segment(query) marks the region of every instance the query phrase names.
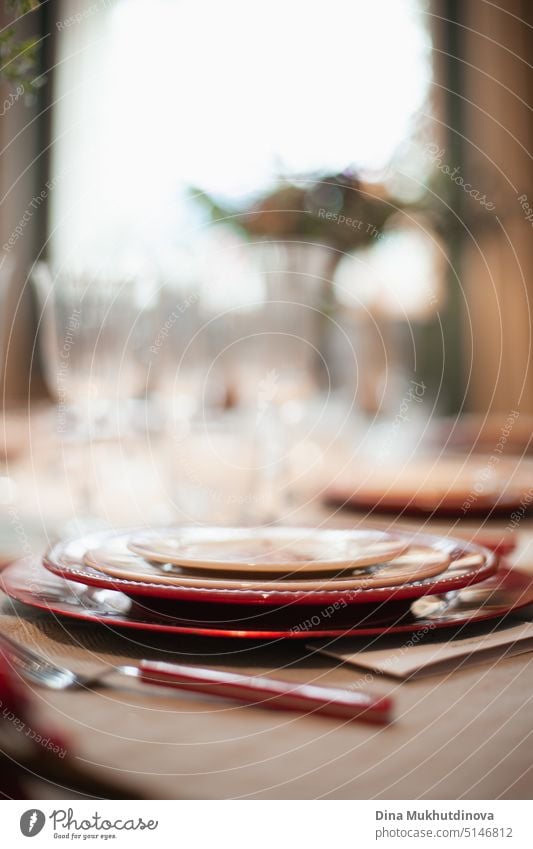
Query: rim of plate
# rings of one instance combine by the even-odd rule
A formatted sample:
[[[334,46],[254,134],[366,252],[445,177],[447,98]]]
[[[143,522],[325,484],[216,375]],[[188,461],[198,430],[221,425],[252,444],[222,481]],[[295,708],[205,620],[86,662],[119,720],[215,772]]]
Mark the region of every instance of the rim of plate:
[[[405,542],[394,533],[373,529],[320,529],[300,527],[253,528],[239,527],[203,527],[185,526],[176,529],[172,535],[152,529],[132,536],[128,544],[131,551],[148,560],[163,563],[171,563],[198,571],[255,572],[259,574],[274,573],[323,573],[327,571],[342,571],[376,564],[398,556],[405,550]],[[254,544],[258,539],[280,544],[280,557],[269,562],[257,562],[257,558],[253,556],[245,560],[215,557],[209,557],[209,552],[192,556],[179,554],[180,546],[201,546],[207,549],[212,546],[243,542]],[[352,556],[344,552],[328,558],[295,561],[283,558],[283,543],[287,546],[300,543],[338,546],[339,542],[354,545],[356,549]],[[159,542],[159,550],[152,546]],[[385,550],[375,551],[380,545]]]
[[[129,595],[155,596],[186,600],[199,600],[239,604],[252,603],[266,605],[289,603],[302,604],[327,603],[341,599],[351,604],[382,601],[386,598],[413,598],[426,594],[448,592],[483,580],[495,571],[497,563],[497,555],[479,544],[462,539],[425,534],[414,534],[406,531],[397,533],[412,542],[434,546],[439,550],[449,551],[452,557],[456,553],[455,559],[468,553],[483,553],[485,561],[482,566],[458,575],[449,574],[450,566],[440,575],[409,584],[369,589],[312,591],[307,590],[295,591],[288,590],[267,592],[262,590],[214,589],[167,586],[147,581],[135,582],[109,576],[83,565],[82,560],[85,552],[98,543],[110,538],[131,533],[127,528],[120,530],[97,532],[54,544],[43,557],[43,564],[51,572],[67,579],[93,586],[120,590]],[[78,546],[79,550],[77,556],[64,557],[65,549]]]
[[[425,625],[435,628],[457,627],[467,623],[499,618],[520,607],[520,603],[500,608],[490,608],[476,616],[466,615],[463,620],[456,615],[448,620],[433,619],[423,616],[409,623],[370,628],[336,629],[327,629],[312,631],[268,631],[257,629],[236,630],[224,628],[205,628],[196,626],[160,624],[140,620],[126,619],[121,614],[89,612],[82,608],[81,613],[76,609],[74,603],[69,604],[72,609],[66,609],[68,602],[47,602],[36,598],[36,589],[26,586],[14,589],[6,578],[11,578],[10,572],[21,568],[27,573],[27,564],[36,559],[32,557],[27,557],[13,562],[7,567],[0,579],[0,583],[9,597],[53,614],[115,627],[197,636],[223,637],[233,639],[259,639],[263,640],[333,638],[376,635],[416,631]],[[501,575],[502,581],[511,581],[521,579],[524,583],[524,591],[529,588],[530,592],[524,600],[522,606],[531,604],[531,575],[502,567],[494,577]],[[529,578],[529,584],[524,582]]]

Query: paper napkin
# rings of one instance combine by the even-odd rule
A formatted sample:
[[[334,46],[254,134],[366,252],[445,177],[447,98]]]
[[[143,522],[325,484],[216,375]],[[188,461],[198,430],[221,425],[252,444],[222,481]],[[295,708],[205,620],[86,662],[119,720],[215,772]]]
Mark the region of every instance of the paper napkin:
[[[525,622],[504,627],[499,626],[487,632],[466,636],[441,631],[436,635],[429,631],[412,635],[407,634],[399,638],[388,638],[375,640],[370,644],[354,639],[330,640],[313,644],[310,648],[338,660],[375,673],[401,679],[410,679],[424,676],[447,673],[474,664],[493,662],[503,658],[533,651],[533,622]]]

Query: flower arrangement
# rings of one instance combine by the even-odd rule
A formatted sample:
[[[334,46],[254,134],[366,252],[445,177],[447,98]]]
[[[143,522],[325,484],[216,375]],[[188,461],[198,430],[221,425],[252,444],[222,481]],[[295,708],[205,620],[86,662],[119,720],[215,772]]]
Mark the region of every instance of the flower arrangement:
[[[231,224],[252,239],[302,240],[316,242],[335,249],[340,252],[348,252],[364,246],[381,237],[388,221],[397,213],[406,207],[393,198],[382,185],[364,182],[351,169],[337,174],[291,180],[284,179],[273,189],[240,209],[225,204],[198,190],[192,190],[192,194],[207,208],[212,220]]]

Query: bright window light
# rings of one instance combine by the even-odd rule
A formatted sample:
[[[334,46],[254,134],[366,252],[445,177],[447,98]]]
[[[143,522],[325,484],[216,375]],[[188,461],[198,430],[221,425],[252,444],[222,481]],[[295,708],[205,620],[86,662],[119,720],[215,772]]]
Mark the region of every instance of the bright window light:
[[[57,69],[53,173],[57,178],[52,211],[52,254],[62,261],[73,255],[81,262],[99,254],[137,257],[140,251],[160,257],[170,246],[187,240],[197,224],[186,190],[190,185],[231,200],[263,190],[283,176],[340,171],[351,165],[368,172],[382,170],[411,133],[414,120],[426,101],[430,82],[430,42],[417,0],[271,0],[262,4],[241,0],[119,0],[95,5],[96,11],[58,33],[60,55]],[[65,18],[87,9],[85,0],[63,2]]]

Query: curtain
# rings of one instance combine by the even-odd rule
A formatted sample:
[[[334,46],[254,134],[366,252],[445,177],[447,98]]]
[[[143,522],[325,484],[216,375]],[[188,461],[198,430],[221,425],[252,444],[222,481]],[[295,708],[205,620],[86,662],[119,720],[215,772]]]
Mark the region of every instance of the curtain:
[[[499,5],[483,0],[444,2],[434,0],[430,8],[433,21],[437,96],[443,118],[439,133],[447,165],[459,167],[465,185],[456,187],[454,196],[458,225],[453,232],[451,250],[457,264],[459,294],[456,317],[461,327],[462,380],[469,410],[480,412],[533,411],[533,387],[531,369],[531,305],[533,298],[533,126],[532,111],[533,3],[507,0]]]
[[[47,147],[49,106],[47,86],[34,90],[26,80],[20,95],[19,83],[0,82],[0,96],[3,114],[0,121],[0,285],[5,295],[1,300],[1,325],[0,342],[4,336],[0,358],[0,382],[2,386],[4,403],[25,403],[30,389],[37,396],[45,392],[36,357],[32,348],[36,322],[28,276],[28,271],[45,242],[47,226],[47,206],[48,154]],[[28,14],[17,32],[21,38],[46,35],[48,24],[48,4],[44,4],[40,11]],[[50,36],[40,41],[39,65],[34,74],[51,73],[53,40]],[[6,26],[10,21],[3,2],[0,6],[0,27]]]

